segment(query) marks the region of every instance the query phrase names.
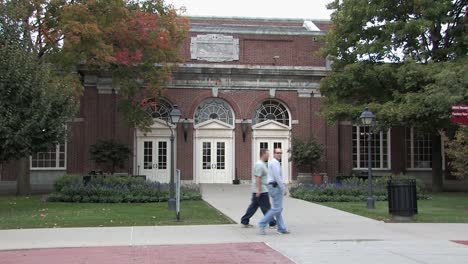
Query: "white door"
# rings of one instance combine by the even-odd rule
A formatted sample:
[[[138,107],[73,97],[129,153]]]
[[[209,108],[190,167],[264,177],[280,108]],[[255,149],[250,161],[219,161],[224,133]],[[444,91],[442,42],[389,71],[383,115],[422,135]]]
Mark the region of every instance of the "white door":
[[[232,179],[232,164],[230,163],[231,159],[231,139],[199,139],[199,157],[198,161],[200,164],[198,165],[200,169],[199,172],[199,183],[230,183]]]
[[[289,171],[289,159],[288,161],[289,156],[287,152],[289,148],[287,139],[277,138],[256,138],[255,142],[256,142],[255,152],[254,155],[256,158],[254,161],[258,160],[259,158],[260,149],[269,149],[270,159],[274,158],[273,157],[274,149],[279,148],[282,150],[282,154],[281,163],[283,179],[285,183],[288,183],[290,178]]]
[[[159,182],[164,183],[168,183],[170,178],[170,143],[169,139],[159,138],[140,138],[138,142],[139,143],[138,148],[138,163],[139,171],[140,175],[146,175],[147,180]]]

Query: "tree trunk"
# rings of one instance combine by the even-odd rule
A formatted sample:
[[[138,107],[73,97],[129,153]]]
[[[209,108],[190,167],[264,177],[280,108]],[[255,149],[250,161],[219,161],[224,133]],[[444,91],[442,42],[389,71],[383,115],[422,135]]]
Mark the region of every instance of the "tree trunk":
[[[25,157],[27,158],[24,158],[20,159],[19,163],[19,167],[17,177],[17,195],[30,195],[30,181],[29,162],[29,158]]]
[[[432,136],[432,190],[436,192],[438,192],[442,191],[443,181],[442,159],[441,137],[439,133],[434,133]]]

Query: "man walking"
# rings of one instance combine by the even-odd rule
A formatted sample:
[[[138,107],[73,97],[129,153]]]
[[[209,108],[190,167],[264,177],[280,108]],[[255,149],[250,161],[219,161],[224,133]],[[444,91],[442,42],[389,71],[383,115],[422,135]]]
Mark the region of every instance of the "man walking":
[[[269,157],[269,153],[267,149],[260,149],[260,160],[255,163],[254,167],[254,171],[252,177],[252,196],[251,203],[248,208],[245,214],[241,219],[241,224],[245,227],[254,227],[249,222],[250,218],[254,215],[259,206],[264,215],[269,211],[271,206],[269,199],[267,186],[268,180],[268,173],[267,164]],[[269,222],[269,225],[273,227],[276,225],[276,221],[272,218]]]
[[[259,234],[265,235],[265,227],[267,222],[271,221],[271,219],[275,218],[277,223],[277,230],[278,234],[288,234],[289,232],[286,227],[282,217],[283,203],[283,198],[287,193],[283,181],[281,166],[281,159],[282,151],[279,147],[274,150],[274,158],[269,162],[268,167],[268,184],[267,188],[270,195],[272,197],[273,205],[266,215],[260,220],[258,224],[259,228]]]

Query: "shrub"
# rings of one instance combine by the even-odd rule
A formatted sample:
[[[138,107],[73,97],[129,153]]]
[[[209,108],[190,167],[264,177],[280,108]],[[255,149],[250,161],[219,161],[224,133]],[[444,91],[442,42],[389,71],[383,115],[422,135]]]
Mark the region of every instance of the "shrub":
[[[446,142],[446,151],[451,160],[451,165],[453,169],[453,173],[459,180],[465,179],[468,175],[468,127],[460,127],[457,131],[454,138],[450,140],[447,138],[445,138]]]
[[[148,182],[141,178],[128,176],[98,177],[92,178],[85,186],[80,176],[74,175],[65,175],[54,182],[54,192],[48,196],[47,202],[71,202],[94,203],[119,203],[124,202],[128,203],[143,202],[164,202],[169,200],[169,185],[156,182]],[[201,200],[202,196],[199,187],[195,185],[189,185],[181,187],[181,200]]]
[[[291,188],[290,191],[291,197],[313,202],[351,202],[366,201],[368,193],[368,186],[367,181],[359,178],[350,178],[345,180],[344,180],[339,184],[326,184],[319,186],[307,184],[302,184]],[[374,198],[378,201],[387,201],[387,183],[390,179],[398,181],[398,180],[415,179],[410,177],[397,175],[398,176],[384,177],[377,177],[372,180],[373,194]],[[416,178],[416,186],[418,199],[429,199],[426,187],[422,181]]]
[[[124,164],[128,159],[131,152],[129,148],[124,144],[121,143],[114,140],[102,140],[97,143],[90,146],[90,153],[91,159],[95,161],[98,164],[102,164],[109,168],[112,175],[115,171],[116,167],[123,168]]]
[[[62,188],[65,186],[78,185],[83,183],[82,177],[78,175],[68,175],[68,174],[59,178],[54,182],[53,186],[53,190],[56,192],[61,192]]]
[[[308,140],[302,140],[296,138],[292,140],[292,146],[290,150],[291,156],[290,160],[294,162],[299,166],[308,166],[312,169],[314,169],[318,161],[322,159],[324,151],[324,146],[317,142],[315,138],[311,138]]]

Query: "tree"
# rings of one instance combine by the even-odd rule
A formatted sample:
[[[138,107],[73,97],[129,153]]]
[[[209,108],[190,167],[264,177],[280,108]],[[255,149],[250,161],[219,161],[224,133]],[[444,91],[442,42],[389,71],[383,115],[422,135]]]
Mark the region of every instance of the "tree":
[[[27,157],[33,153],[47,149],[51,144],[55,144],[65,139],[66,125],[75,115],[77,110],[77,84],[71,76],[55,76],[48,65],[41,65],[37,63],[37,59],[24,49],[16,39],[7,37],[11,32],[6,35],[3,29],[0,38],[0,141],[0,167],[7,162],[14,159],[21,159],[18,178],[18,194],[29,194],[29,161]]]
[[[91,159],[95,161],[98,164],[103,164],[110,168],[112,175],[115,171],[116,167],[123,168],[125,161],[127,161],[130,154],[130,149],[125,145],[116,141],[112,140],[103,140],[95,144],[90,147],[90,153]]]
[[[78,72],[82,74],[89,72],[105,74],[113,78],[114,86],[120,96],[119,108],[130,125],[143,129],[148,128],[152,123],[152,118],[147,113],[140,99],[141,95],[155,97],[159,95],[166,82],[170,79],[173,62],[177,62],[180,45],[187,31],[187,21],[178,15],[178,10],[161,0],[129,0],[33,0],[29,1],[17,0],[0,0],[1,4],[9,11],[7,18],[17,25],[28,51],[34,54],[39,61],[50,63],[65,72]]]
[[[115,89],[119,91],[120,109],[130,124],[144,130],[152,124],[152,117],[145,111],[146,105],[140,101],[142,96],[154,97],[160,94],[162,88],[169,79],[173,63],[177,61],[179,45],[185,37],[187,22],[178,15],[178,11],[163,1],[89,0],[0,0],[0,28],[2,53],[2,90],[0,106],[2,120],[12,125],[0,128],[2,143],[0,163],[16,158],[22,158],[23,169],[27,165],[27,156],[63,139],[66,123],[71,120],[72,114],[77,108],[81,86],[76,85],[78,80],[87,72],[101,73],[112,77]],[[18,176],[18,186],[24,188],[30,183],[26,172]]]
[[[332,15],[333,26],[326,36],[322,54],[330,56],[333,62],[333,71],[321,82],[321,92],[325,96],[323,113],[330,122],[342,119],[356,120],[366,104],[377,114],[380,127],[389,127],[395,125],[412,126],[431,133],[433,144],[433,189],[438,190],[442,186],[441,131],[454,129],[449,120],[451,104],[468,101],[466,73],[468,44],[466,22],[467,0],[427,0],[417,1],[405,0],[396,2],[391,0],[353,0],[341,1],[337,0],[329,4],[329,8],[335,10]]]

